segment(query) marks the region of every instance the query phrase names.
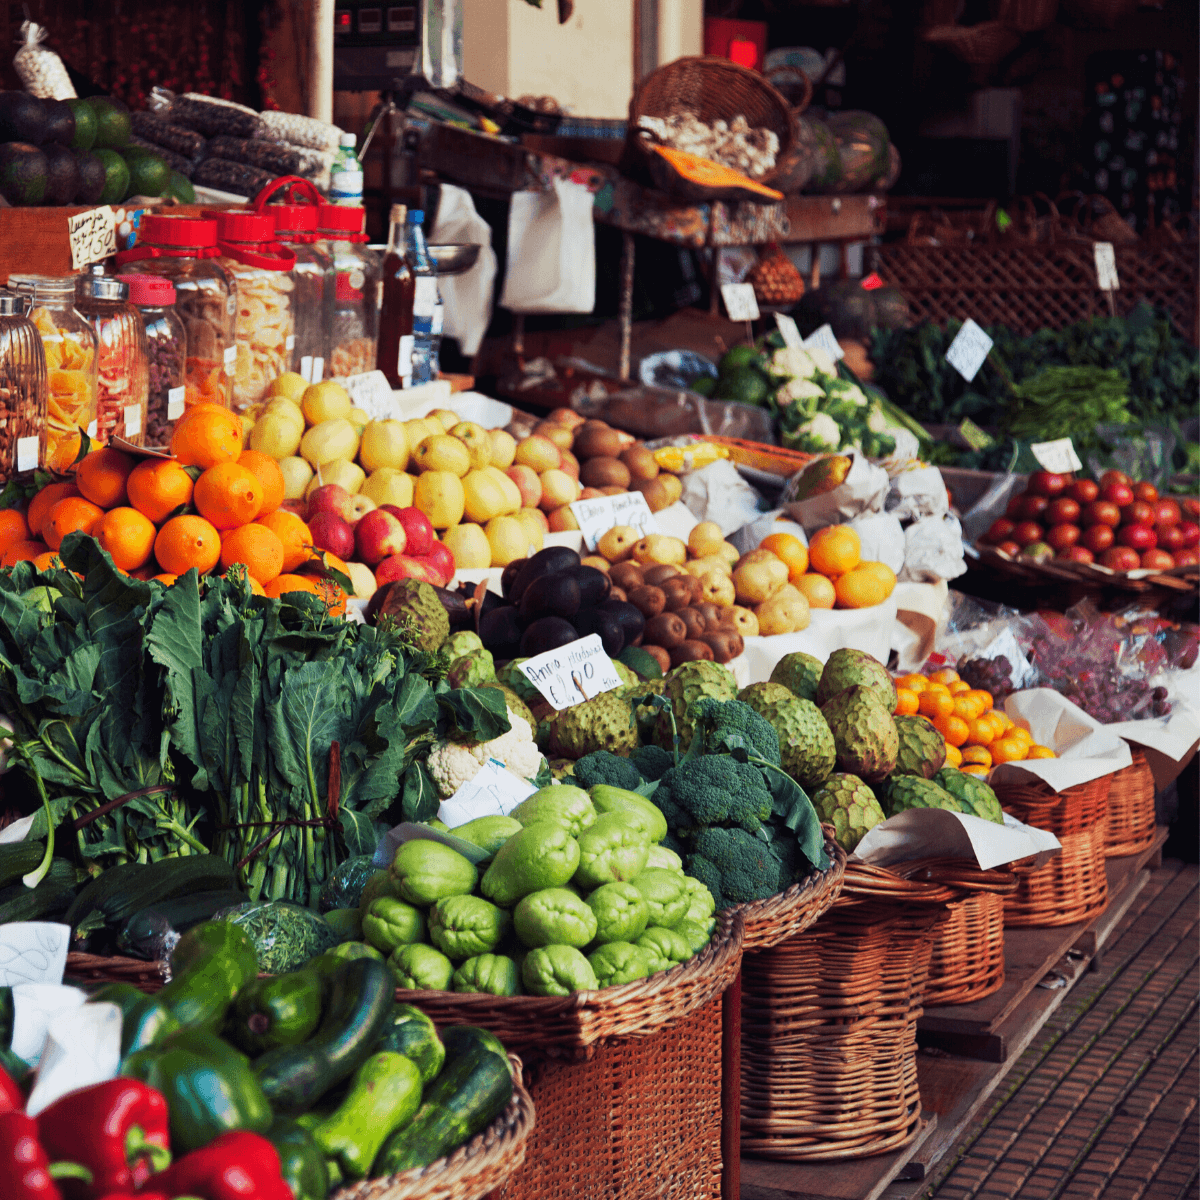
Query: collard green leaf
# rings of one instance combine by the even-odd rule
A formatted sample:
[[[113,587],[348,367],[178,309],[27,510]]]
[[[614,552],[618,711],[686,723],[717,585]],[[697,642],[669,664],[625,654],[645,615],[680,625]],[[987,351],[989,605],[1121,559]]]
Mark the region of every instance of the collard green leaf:
[[[413,762],[405,772],[401,802],[401,809],[404,820],[415,822],[431,820],[436,816],[440,802],[436,788],[423,763]]]
[[[436,696],[437,703],[446,711],[458,731],[476,741],[490,741],[511,730],[506,703],[502,692],[494,688],[468,689],[451,689]]]

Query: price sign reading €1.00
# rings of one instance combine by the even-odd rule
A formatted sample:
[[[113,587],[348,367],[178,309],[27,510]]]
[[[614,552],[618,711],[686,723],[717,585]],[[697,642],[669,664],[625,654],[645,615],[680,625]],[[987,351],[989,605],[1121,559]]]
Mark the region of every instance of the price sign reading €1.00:
[[[967,318],[945,354],[946,361],[968,382],[972,382],[993,346],[993,341],[973,319]]]
[[[453,829],[479,817],[500,815],[506,816],[536,790],[534,786],[506,769],[505,763],[490,757],[473,778],[457,790],[452,797],[441,802],[437,818]]]
[[[597,633],[525,660],[519,667],[527,678],[556,710],[562,710],[620,686],[621,681]]]
[[[641,537],[662,531],[641,492],[631,492],[613,496],[600,497],[572,502],[570,508],[577,521],[585,543],[589,550],[594,550],[599,539],[612,528],[623,524],[636,529]]]

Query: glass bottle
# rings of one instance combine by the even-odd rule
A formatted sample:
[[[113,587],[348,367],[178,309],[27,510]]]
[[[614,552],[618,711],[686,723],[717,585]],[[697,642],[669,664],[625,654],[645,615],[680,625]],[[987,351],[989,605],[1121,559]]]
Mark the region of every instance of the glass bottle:
[[[382,300],[380,308],[379,336],[376,365],[384,374],[393,389],[409,387],[413,383],[414,307],[417,280],[406,256],[405,237],[406,207],[395,203],[390,213],[388,242],[382,269]]]
[[[321,240],[317,228],[317,210],[314,204],[272,203],[261,211],[274,219],[276,239],[296,253],[293,275],[295,290],[293,298],[295,339],[291,370],[298,372],[307,382],[316,383],[329,373],[336,279],[334,258]]]
[[[0,485],[6,484],[14,475],[38,470],[44,463],[47,437],[47,374],[45,353],[37,327],[23,313],[23,298],[13,293],[0,291]]]
[[[146,444],[155,447],[168,447],[176,423],[186,410],[186,337],[183,323],[175,309],[176,291],[170,280],[156,275],[131,274],[119,276],[129,287],[129,298],[142,320],[147,346],[148,393],[146,427]]]
[[[364,232],[365,209],[321,203],[317,208],[317,224],[322,246],[332,255],[336,276],[330,355],[325,374],[338,378],[364,373],[375,368],[378,337],[382,255],[367,245],[367,236]]]
[[[142,219],[134,247],[117,255],[117,264],[143,274],[159,275],[172,281],[176,296],[176,311],[184,325],[187,351],[185,385],[187,389],[186,404],[204,402],[231,405],[232,372],[236,359],[234,324],[237,305],[235,288],[230,274],[218,263],[217,221],[210,218],[180,217],[146,213]]]
[[[415,289],[413,311],[413,354],[412,381],[414,385],[428,382],[438,377],[438,349],[440,342],[440,299],[437,288],[436,273],[426,247],[423,228],[424,214],[422,210],[412,210],[407,214],[405,255],[415,278]]]
[[[331,168],[329,196],[331,202],[340,206],[361,207],[363,200],[364,171],[356,153],[356,134],[343,132],[339,139],[339,147]]]
[[[48,470],[64,474],[78,456],[84,431],[94,439],[97,431],[96,375],[97,337],[91,325],[75,307],[75,276],[9,275],[9,287],[19,293],[28,305],[27,315],[39,333],[42,342],[47,371],[46,449],[43,464]]]
[[[137,311],[129,302],[129,285],[113,276],[91,274],[79,277],[76,288],[76,307],[94,328],[97,337],[96,444],[103,446],[116,436],[136,446],[144,445],[147,414],[148,379],[146,334]]]

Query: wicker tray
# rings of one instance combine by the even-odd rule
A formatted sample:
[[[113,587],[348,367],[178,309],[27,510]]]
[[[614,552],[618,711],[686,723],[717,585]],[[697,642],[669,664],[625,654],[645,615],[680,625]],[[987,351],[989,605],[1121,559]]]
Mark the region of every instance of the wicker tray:
[[[1131,747],[1133,761],[1130,766],[1113,773],[1107,800],[1107,815],[1104,833],[1104,852],[1107,857],[1120,857],[1139,853],[1152,845],[1156,831],[1155,794],[1154,778],[1144,753],[1139,749]]]
[[[513,1096],[503,1113],[486,1129],[449,1155],[421,1168],[416,1168],[383,1178],[370,1179],[335,1191],[330,1200],[480,1200],[494,1191],[525,1162],[531,1134],[535,1127],[534,1105],[523,1081],[521,1059],[510,1054],[515,1083]]]
[[[1027,586],[1044,586],[1050,584],[1084,585],[1090,590],[1113,588],[1136,594],[1143,594],[1159,589],[1182,594],[1200,590],[1200,567],[1181,566],[1166,570],[1141,569],[1131,572],[1115,572],[1094,563],[1077,563],[1054,559],[1039,563],[1013,559],[993,547],[976,546],[979,556],[978,565],[985,566],[1002,580],[1014,582]]]
[[[1107,800],[1113,776],[1109,773],[1079,785],[1057,792],[1041,781],[1030,783],[997,782],[992,785],[1002,808],[1025,823],[1050,832],[1059,837],[1104,825],[1107,811]]]

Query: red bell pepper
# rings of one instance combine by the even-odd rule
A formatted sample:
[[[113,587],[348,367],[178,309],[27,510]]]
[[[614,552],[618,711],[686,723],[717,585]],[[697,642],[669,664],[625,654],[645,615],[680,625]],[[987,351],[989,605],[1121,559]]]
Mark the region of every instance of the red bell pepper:
[[[50,1160],[39,1140],[36,1121],[19,1110],[0,1114],[0,1200],[62,1200],[62,1194],[50,1173]]]
[[[7,1072],[0,1068],[0,1114],[15,1112],[23,1112],[25,1105],[25,1097],[20,1088]]]
[[[292,1200],[291,1189],[281,1176],[280,1158],[274,1146],[265,1138],[247,1131],[236,1130],[221,1135],[202,1148],[192,1151],[176,1161],[166,1170],[152,1177],[148,1183],[148,1189],[175,1198],[189,1197],[198,1200]],[[138,1193],[138,1200],[146,1194]]]
[[[162,1094],[140,1081],[121,1077],[65,1094],[39,1114],[36,1122],[41,1142],[49,1156],[80,1162],[93,1176],[90,1186],[77,1180],[65,1180],[62,1189],[68,1200],[92,1200],[114,1192],[133,1191],[146,1182],[154,1170],[161,1170],[170,1163],[167,1104]]]

